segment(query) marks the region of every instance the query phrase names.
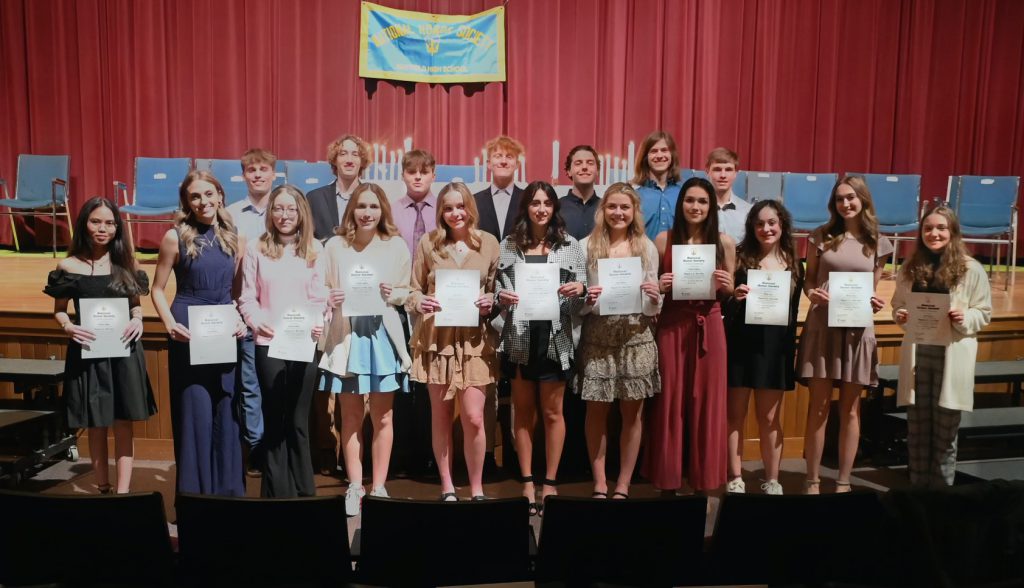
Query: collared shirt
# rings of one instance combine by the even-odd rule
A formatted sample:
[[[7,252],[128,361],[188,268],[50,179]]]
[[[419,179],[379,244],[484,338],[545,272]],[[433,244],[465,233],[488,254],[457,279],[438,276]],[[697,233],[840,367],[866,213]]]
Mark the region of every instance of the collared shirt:
[[[228,206],[227,210],[231,216],[234,223],[239,234],[243,236],[248,241],[256,240],[266,232],[266,220],[267,210],[257,208],[248,197],[244,199],[236,202]]]
[[[499,188],[492,183],[491,188],[492,199],[495,210],[497,216],[499,233],[502,233],[502,238],[504,238],[504,229],[507,216],[509,212],[509,207],[514,186],[511,182],[507,188]]]
[[[674,220],[676,203],[679,197],[681,185],[678,181],[669,181],[664,189],[660,188],[656,181],[649,179],[637,189],[641,199],[641,210],[645,226],[645,231],[649,238],[654,240],[659,233],[671,230]]]
[[[393,207],[393,220],[400,234],[409,247],[410,255],[415,254],[417,244],[413,240],[416,218],[416,209],[414,200],[407,195],[397,201]],[[421,201],[426,203],[422,211],[426,235],[436,228],[436,219],[437,197],[431,193]]]
[[[567,232],[578,240],[582,240],[592,232],[595,224],[595,215],[600,205],[600,198],[595,194],[585,201],[583,200],[570,189],[567,195],[559,199],[560,214],[566,225]]]
[[[343,192],[341,188],[341,180],[339,179],[335,182],[336,190],[336,198],[338,209],[338,217],[337,226],[341,225],[347,205],[352,193],[359,185],[359,181],[354,182],[350,192]]]
[[[724,205],[718,205],[718,218],[719,230],[728,234],[738,243],[742,241],[745,233],[745,225],[747,217],[752,205],[746,201],[740,198],[730,191],[730,201]]]

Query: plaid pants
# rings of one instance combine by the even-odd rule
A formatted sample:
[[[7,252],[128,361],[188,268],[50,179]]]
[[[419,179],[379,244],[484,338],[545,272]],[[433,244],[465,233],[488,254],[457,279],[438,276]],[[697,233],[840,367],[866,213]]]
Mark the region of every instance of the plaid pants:
[[[944,346],[916,345],[915,403],[907,407],[908,419],[908,448],[910,481],[915,486],[936,488],[953,485],[956,463],[958,431],[962,412],[941,407],[938,403],[942,384],[945,350]]]

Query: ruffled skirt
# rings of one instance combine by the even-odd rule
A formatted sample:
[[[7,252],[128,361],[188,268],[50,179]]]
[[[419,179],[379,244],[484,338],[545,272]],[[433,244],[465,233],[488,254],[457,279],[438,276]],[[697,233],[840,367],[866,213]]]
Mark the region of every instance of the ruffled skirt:
[[[580,394],[583,399],[588,401],[611,402],[615,400],[639,400],[651,397],[661,389],[661,380],[658,365],[658,350],[654,335],[653,318],[640,314],[607,316],[587,315],[584,320],[578,353],[581,370]]]

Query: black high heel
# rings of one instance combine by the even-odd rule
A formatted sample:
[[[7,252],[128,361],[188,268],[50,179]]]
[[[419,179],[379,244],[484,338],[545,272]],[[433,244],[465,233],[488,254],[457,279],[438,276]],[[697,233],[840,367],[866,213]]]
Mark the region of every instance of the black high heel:
[[[557,480],[555,480],[544,478],[542,481],[542,485],[545,486],[556,487],[557,489],[558,484]],[[538,505],[538,516],[543,517],[544,504],[541,501]],[[542,497],[542,501],[545,499]]]
[[[535,492],[534,494],[534,500],[529,501],[529,516],[535,516],[539,515],[541,509],[541,505],[535,501]],[[525,485],[527,483],[533,483],[533,476],[531,475],[529,476],[520,476],[519,481]]]

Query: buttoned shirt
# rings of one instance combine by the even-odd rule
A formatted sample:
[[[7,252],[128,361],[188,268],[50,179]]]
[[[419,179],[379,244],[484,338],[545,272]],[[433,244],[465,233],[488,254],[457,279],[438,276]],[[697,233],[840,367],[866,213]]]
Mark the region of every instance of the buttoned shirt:
[[[681,185],[678,181],[669,181],[663,190],[653,179],[649,179],[637,188],[641,201],[641,210],[645,226],[645,231],[649,238],[654,240],[659,233],[671,230],[674,220],[676,203],[679,197]]]
[[[415,254],[417,244],[414,240],[415,223],[417,214],[414,200],[407,195],[397,201],[393,208],[393,220],[400,234],[409,247],[410,255]],[[437,199],[435,195],[429,194],[421,201],[425,203],[422,212],[425,230],[425,235],[436,229],[436,217]]]
[[[718,205],[718,222],[720,231],[728,234],[738,243],[742,242],[745,232],[745,225],[747,217],[752,205],[746,201],[740,198],[730,191],[730,200],[724,205]]]
[[[359,184],[357,180],[352,186],[352,190],[348,192],[342,191],[341,184],[341,179],[335,182],[336,190],[336,197],[338,209],[338,217],[337,226],[341,226],[345,210],[352,193]]]
[[[509,207],[512,197],[513,185],[511,182],[507,188],[499,188],[493,184],[491,186],[491,191],[494,208],[497,216],[499,231],[503,231],[506,219],[509,212]],[[503,233],[502,237],[506,236]]]
[[[578,240],[582,240],[592,232],[595,224],[595,215],[600,205],[600,198],[595,194],[585,201],[570,189],[567,195],[559,199],[560,214],[566,225],[567,232]]]
[[[252,241],[256,240],[266,232],[266,216],[267,212],[266,208],[262,209],[257,208],[250,198],[246,197],[245,199],[235,202],[227,207],[227,211],[231,216],[238,233],[244,237],[248,241]]]

